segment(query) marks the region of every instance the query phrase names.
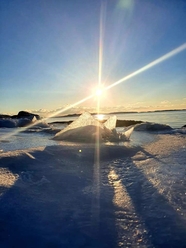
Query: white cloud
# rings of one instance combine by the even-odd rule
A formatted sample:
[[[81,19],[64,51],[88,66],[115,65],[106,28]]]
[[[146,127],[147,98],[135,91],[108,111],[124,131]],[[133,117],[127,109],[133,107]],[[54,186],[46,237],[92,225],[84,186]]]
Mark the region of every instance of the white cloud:
[[[172,103],[169,101],[165,100],[163,101],[159,104],[166,105],[170,105]]]

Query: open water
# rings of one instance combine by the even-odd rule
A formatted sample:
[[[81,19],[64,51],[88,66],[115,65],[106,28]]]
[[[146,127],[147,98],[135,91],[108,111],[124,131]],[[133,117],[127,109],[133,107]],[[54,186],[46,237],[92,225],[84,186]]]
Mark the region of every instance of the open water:
[[[162,112],[154,112],[134,113],[128,113],[130,114],[120,113],[116,114],[118,120],[131,120],[142,121],[153,122],[163,124],[167,124],[171,126],[173,128],[180,128],[184,125],[186,125],[186,111],[166,111]],[[78,117],[56,117],[54,118],[49,118],[48,121],[49,122],[73,120],[74,120]],[[108,118],[106,117],[110,115],[105,115],[104,118]]]

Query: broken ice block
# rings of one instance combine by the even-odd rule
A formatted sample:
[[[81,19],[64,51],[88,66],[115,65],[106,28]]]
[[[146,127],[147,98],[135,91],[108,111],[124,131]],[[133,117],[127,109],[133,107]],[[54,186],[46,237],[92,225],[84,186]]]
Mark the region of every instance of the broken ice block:
[[[115,127],[116,127],[116,116],[112,116],[103,124],[101,123],[97,120],[89,113],[85,112],[77,119],[68,126],[56,134],[54,137],[55,140],[64,140],[82,142],[95,142],[96,140],[103,141],[109,141],[114,142],[128,140],[131,133],[133,129],[127,130],[127,132],[123,134],[122,133],[118,133]]]

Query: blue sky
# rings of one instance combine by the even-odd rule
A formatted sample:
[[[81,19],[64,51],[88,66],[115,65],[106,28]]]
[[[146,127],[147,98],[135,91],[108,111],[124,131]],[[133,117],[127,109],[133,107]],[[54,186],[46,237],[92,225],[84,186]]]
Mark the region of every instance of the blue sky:
[[[102,84],[107,86],[135,71],[183,44],[186,42],[186,1],[182,0],[139,0],[102,0],[70,0],[8,0],[0,2],[0,113],[14,113],[23,110],[50,112],[76,102],[91,94],[98,82],[99,47],[100,29],[100,9],[102,4],[103,12],[103,53]],[[118,85],[103,93],[101,107],[109,110],[120,111],[186,108],[186,49],[171,58],[140,74]],[[91,109],[97,105],[94,98],[76,107],[75,111],[79,111],[83,108]]]

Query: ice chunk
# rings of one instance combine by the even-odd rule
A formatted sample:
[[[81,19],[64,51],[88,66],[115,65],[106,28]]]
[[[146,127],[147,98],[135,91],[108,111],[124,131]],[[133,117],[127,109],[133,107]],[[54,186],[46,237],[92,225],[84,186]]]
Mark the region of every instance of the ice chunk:
[[[116,127],[116,123],[117,119],[115,115],[108,118],[108,119],[104,124],[104,125],[107,129],[112,130]]]
[[[111,116],[104,124],[104,131],[105,131],[103,135],[104,139],[110,141],[114,142],[121,141],[125,141],[129,140],[129,139],[134,128],[132,127],[126,128],[128,129],[124,131],[126,132],[119,133],[121,132],[117,132],[116,127],[116,123],[117,119],[116,116]]]
[[[65,131],[65,129],[56,134],[54,138],[56,140],[64,140],[80,142],[95,142],[97,137],[101,142],[102,140],[103,129],[101,127],[92,125],[86,125],[88,126],[79,127],[71,129]]]
[[[131,135],[134,128],[132,127],[128,128],[126,131],[122,132],[117,132],[117,130],[116,129],[110,130],[109,129],[110,133],[108,131],[104,133],[103,137],[105,141],[115,142],[122,141],[129,141],[129,139]],[[106,134],[108,135],[105,135]]]
[[[54,137],[55,140],[60,140],[79,141],[90,142],[95,141],[96,135],[98,135],[100,140],[102,139],[102,134],[104,129],[102,124],[99,121],[92,117],[90,113],[86,112],[85,112],[77,119],[68,126],[56,134]]]
[[[156,123],[147,122],[143,122],[145,123],[138,124],[134,126],[134,130],[137,131],[161,131],[168,130],[172,130],[172,129],[169,125]]]
[[[18,123],[17,126],[20,127],[24,127],[29,125],[33,123],[37,120],[35,116],[31,118],[22,118],[18,119]]]
[[[18,121],[14,119],[4,118],[6,119],[2,118],[4,119],[0,119],[0,127],[12,128],[17,127],[17,123]]]
[[[116,116],[112,116],[103,124],[101,123],[97,120],[89,113],[85,112],[85,113],[81,115],[78,119],[73,122],[68,126],[56,134],[53,139],[58,140],[78,141],[79,142],[93,142],[98,139],[100,140],[98,141],[107,141],[116,142],[121,140],[124,141],[128,140],[133,129],[133,128],[129,131],[128,129],[126,133],[118,133],[115,127],[116,127]]]
[[[134,129],[134,127],[129,127],[125,130],[124,134],[126,139],[129,139]]]
[[[0,119],[0,127],[12,128],[19,127],[24,127],[29,125],[35,122],[36,121],[37,121],[36,117],[34,116],[31,117],[33,118],[13,118],[15,119],[10,118],[6,118]]]
[[[90,114],[91,113],[86,112],[81,115],[74,121],[63,130],[61,131],[66,131],[76,128],[81,127],[88,126],[90,125],[103,127],[103,125]]]
[[[115,128],[116,126],[116,116],[112,116],[108,118],[108,119],[103,125],[104,132],[102,133],[102,137],[104,140],[105,141],[109,141],[115,139],[117,135],[116,135],[117,133]]]

